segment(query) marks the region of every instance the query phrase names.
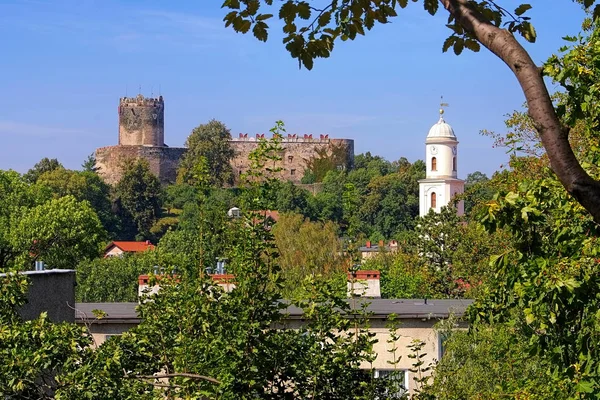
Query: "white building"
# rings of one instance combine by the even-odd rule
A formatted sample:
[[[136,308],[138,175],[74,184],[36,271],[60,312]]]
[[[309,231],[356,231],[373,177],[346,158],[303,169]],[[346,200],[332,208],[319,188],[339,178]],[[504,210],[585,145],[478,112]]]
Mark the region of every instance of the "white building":
[[[420,180],[420,216],[425,216],[432,208],[435,212],[439,212],[442,207],[448,205],[454,196],[464,192],[464,181],[457,178],[458,148],[458,141],[451,126],[445,122],[443,118],[444,110],[440,108],[440,118],[438,122],[431,127],[426,139],[426,153],[425,157],[426,165],[426,179]],[[457,211],[458,215],[464,214],[464,202],[460,201],[457,205]]]

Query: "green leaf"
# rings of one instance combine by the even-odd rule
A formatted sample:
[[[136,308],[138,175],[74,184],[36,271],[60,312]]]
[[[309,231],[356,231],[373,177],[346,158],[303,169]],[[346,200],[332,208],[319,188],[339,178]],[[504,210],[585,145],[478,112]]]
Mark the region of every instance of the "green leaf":
[[[582,393],[593,393],[594,391],[595,386],[593,382],[585,381],[581,381],[577,383],[576,387],[575,387],[577,392]]]
[[[520,4],[515,10],[515,14],[518,16],[520,16],[530,9],[532,8],[532,6],[528,4]]]
[[[273,14],[261,14],[256,17],[256,21],[263,21],[269,19],[273,17]]]
[[[437,0],[425,0],[424,3],[424,7],[427,12],[431,15],[435,15],[438,10],[439,6],[439,1]]]
[[[507,195],[506,193],[505,200],[506,202],[511,205],[515,205],[516,201],[519,197],[519,194],[516,193],[511,191]]]
[[[462,38],[457,38],[457,39],[454,44],[453,50],[456,55],[460,55],[462,53],[464,46],[464,39]]]
[[[467,39],[465,42],[465,47],[470,50],[474,52],[479,52],[480,50],[480,43],[475,40],[471,39]]]
[[[259,21],[254,25],[253,32],[254,36],[259,40],[265,42],[267,41],[268,35],[267,28],[268,28],[267,24],[261,21]]]
[[[444,51],[442,52],[447,52],[448,49],[453,45],[456,40],[456,36],[450,36],[444,41],[442,49]]]
[[[298,16],[301,18],[306,20],[310,18],[311,14],[311,11],[309,3],[303,1],[297,4],[297,8]]]
[[[323,27],[328,25],[330,23],[331,19],[331,12],[328,11],[323,13],[319,16],[318,21],[319,25]]]

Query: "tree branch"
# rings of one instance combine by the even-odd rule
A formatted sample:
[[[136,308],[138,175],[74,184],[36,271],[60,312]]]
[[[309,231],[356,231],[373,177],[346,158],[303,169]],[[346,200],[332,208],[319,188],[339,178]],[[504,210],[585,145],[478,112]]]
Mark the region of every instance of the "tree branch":
[[[529,109],[529,114],[533,121],[548,155],[551,167],[564,187],[593,217],[595,221],[600,223],[600,182],[596,181],[587,174],[578,161],[569,143],[568,134],[564,129],[556,113],[551,99],[539,70],[527,52],[509,31],[495,26],[476,10],[469,6],[467,0],[440,0],[445,9],[450,13],[463,28],[471,34],[484,46],[508,65],[515,75],[524,93]]]
[[[159,379],[163,378],[184,377],[194,379],[204,380],[208,381],[212,383],[218,384],[222,383],[219,380],[209,377],[201,375],[189,373],[165,373],[167,374],[145,375],[125,375],[124,378],[129,379]]]

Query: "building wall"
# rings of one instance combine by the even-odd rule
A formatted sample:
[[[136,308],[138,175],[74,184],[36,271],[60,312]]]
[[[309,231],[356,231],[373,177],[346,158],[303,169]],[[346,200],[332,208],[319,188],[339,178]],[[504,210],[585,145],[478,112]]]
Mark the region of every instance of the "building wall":
[[[144,98],[141,94],[136,97],[132,98],[125,97],[120,99],[118,110],[119,118],[119,145],[127,145],[164,146],[164,102],[162,96],[158,98]]]
[[[370,364],[365,362],[361,367],[365,369],[389,370],[394,368],[405,371],[408,375],[409,391],[414,392],[414,379],[415,374],[409,371],[415,360],[407,356],[412,353],[408,347],[415,339],[425,342],[422,352],[427,354],[422,358],[425,367],[439,359],[441,342],[434,326],[439,321],[435,319],[401,319],[397,333],[401,338],[395,343],[390,343],[390,330],[386,325],[388,320],[380,319],[371,319],[370,331],[375,334],[377,341],[373,348],[378,357]],[[110,323],[92,323],[89,328],[96,346],[100,345],[108,338],[113,335],[120,335],[138,324],[129,322],[123,323],[112,322]],[[291,319],[276,328],[284,328],[298,329],[304,325],[304,320]],[[400,360],[395,366],[389,363],[394,361],[394,355],[390,351],[394,346],[398,348],[395,357]],[[83,325],[83,321],[78,323]]]
[[[185,148],[156,147],[144,146],[130,146],[119,145],[115,146],[102,147],[96,150],[96,168],[98,168],[98,173],[106,183],[113,185],[117,183],[122,176],[122,167],[124,162],[129,159],[134,160],[142,158],[148,161],[150,171],[159,178],[162,183],[169,183],[175,181],[180,160],[186,150]]]
[[[106,252],[104,256],[106,257],[119,256],[123,254],[124,252],[119,247],[115,246],[114,246],[107,252]]]
[[[291,181],[295,183],[300,183],[308,164],[309,160],[314,157],[318,157],[319,151],[330,156],[338,149],[342,149],[347,166],[352,166],[354,162],[354,141],[350,139],[337,139],[321,138],[299,137],[295,138],[289,137],[283,139],[281,144],[284,150],[281,156],[281,161],[276,164],[276,167],[283,169],[278,176],[282,179]],[[258,139],[254,137],[232,138],[231,144],[236,154],[231,163],[236,177],[249,170],[250,166],[249,154],[256,149],[259,143]]]
[[[436,192],[436,207],[432,209],[436,212],[440,212],[441,208],[449,204],[453,197],[464,192],[464,181],[457,179],[426,179],[420,181],[420,216],[427,215],[431,207],[431,194]],[[459,216],[464,214],[464,201],[460,200],[457,205],[457,213]]]
[[[23,319],[28,320],[36,319],[42,312],[47,312],[48,318],[53,322],[75,322],[75,312],[73,307],[75,306],[75,270],[57,270],[31,271],[22,272],[28,277],[30,283],[27,295],[27,303],[18,311]]]
[[[123,323],[119,322],[115,322],[103,323],[93,322],[93,316],[92,315],[90,321],[87,324],[89,331],[92,336],[94,343],[94,347],[99,346],[106,341],[109,337],[123,334],[124,333],[138,325],[138,323],[127,322]],[[79,325],[86,326],[86,322],[78,320],[77,322]]]
[[[151,172],[160,178],[162,183],[171,183],[175,181],[180,161],[187,150],[186,148],[124,145],[101,147],[96,150],[96,165],[99,174],[107,184],[115,185],[122,177],[122,166],[125,160],[143,158],[148,161]],[[348,165],[353,165],[354,159],[354,141],[349,139],[299,139],[295,140],[284,140],[282,144],[284,150],[281,155],[282,160],[276,164],[283,169],[278,177],[296,183],[300,183],[309,160],[313,157],[317,157],[317,152],[322,151],[331,156],[333,152],[343,150]],[[253,137],[247,140],[232,139],[231,143],[235,153],[235,157],[231,162],[236,179],[250,168],[249,154],[258,147],[258,142]]]

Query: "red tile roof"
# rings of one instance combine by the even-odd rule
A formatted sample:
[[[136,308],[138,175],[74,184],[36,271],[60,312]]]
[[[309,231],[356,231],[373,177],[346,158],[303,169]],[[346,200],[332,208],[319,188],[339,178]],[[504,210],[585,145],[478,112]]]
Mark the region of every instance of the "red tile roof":
[[[106,252],[112,248],[112,247],[116,247],[120,249],[125,252],[142,252],[150,249],[154,249],[154,245],[148,241],[144,241],[140,242],[136,241],[113,241],[106,246],[105,251]]]

